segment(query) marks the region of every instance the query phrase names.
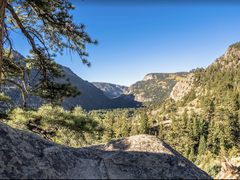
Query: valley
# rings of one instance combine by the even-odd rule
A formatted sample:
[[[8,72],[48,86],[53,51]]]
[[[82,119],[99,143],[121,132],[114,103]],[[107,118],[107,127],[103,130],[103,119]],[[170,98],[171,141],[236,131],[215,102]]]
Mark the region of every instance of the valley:
[[[146,75],[143,79],[128,87],[104,83],[93,82],[93,84],[83,80],[66,67],[62,67],[67,77],[69,77],[72,85],[77,86],[82,94],[76,98],[65,99],[61,107],[53,107],[37,104],[34,110],[24,110],[20,108],[6,112],[11,120],[2,120],[6,123],[16,128],[34,132],[30,127],[34,125],[39,128],[48,132],[40,135],[60,144],[75,147],[106,142],[123,137],[127,137],[140,134],[148,134],[157,136],[176,150],[189,160],[213,177],[215,177],[221,168],[221,157],[224,155],[237,165],[240,154],[239,148],[240,132],[240,95],[239,91],[240,85],[240,43],[235,43],[230,46],[224,55],[220,57],[205,69],[201,68],[197,68],[188,72],[168,73],[151,73]],[[19,91],[11,86],[5,86],[5,93],[15,102],[21,104],[21,97]],[[40,100],[28,97],[31,101],[27,104],[31,106]],[[37,117],[41,117],[41,123],[38,124],[35,120]],[[81,131],[77,127],[83,127]]]

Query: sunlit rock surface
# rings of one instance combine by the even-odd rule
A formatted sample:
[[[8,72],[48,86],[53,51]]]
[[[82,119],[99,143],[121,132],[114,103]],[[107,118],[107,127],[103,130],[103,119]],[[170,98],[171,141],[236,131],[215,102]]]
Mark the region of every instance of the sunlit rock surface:
[[[35,134],[20,130],[14,129],[7,125],[0,122],[0,179],[18,179],[22,178],[35,179],[46,178],[57,179],[82,179],[86,178],[93,179],[152,179],[208,179],[212,179],[209,175],[197,167],[161,140],[155,136],[143,135],[134,136],[127,138],[123,138],[111,141],[109,143],[96,145],[80,148],[73,148],[59,145],[45,139]]]

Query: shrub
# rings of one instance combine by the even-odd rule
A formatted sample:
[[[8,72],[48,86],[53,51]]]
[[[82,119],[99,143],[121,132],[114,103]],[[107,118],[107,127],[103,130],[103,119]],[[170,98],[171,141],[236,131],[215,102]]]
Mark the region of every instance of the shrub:
[[[76,147],[80,147],[84,145],[91,144],[95,142],[95,136],[99,129],[101,130],[99,123],[83,113],[82,107],[77,107],[71,111],[66,111],[60,107],[54,107],[54,108],[49,105],[44,105],[36,110],[30,109],[25,109],[17,108],[8,112],[8,114],[11,120],[4,122],[11,126],[18,129],[25,130],[36,133],[43,137],[59,144],[69,146]]]

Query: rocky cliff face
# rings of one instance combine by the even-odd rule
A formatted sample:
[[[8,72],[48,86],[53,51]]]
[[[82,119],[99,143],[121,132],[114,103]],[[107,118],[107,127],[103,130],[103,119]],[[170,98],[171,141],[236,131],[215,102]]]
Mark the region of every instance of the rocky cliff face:
[[[178,82],[177,83],[173,88],[171,92],[170,97],[176,101],[178,101],[179,100],[193,88],[194,88],[193,79],[194,81],[194,75],[195,74],[191,73],[189,74],[184,78],[183,78]]]
[[[159,102],[169,97],[171,91],[175,84],[182,78],[184,74],[187,74],[184,72],[179,72],[177,73],[155,73],[147,74],[143,79],[143,80],[136,83],[130,86],[128,90],[123,93],[127,95],[131,94],[135,96],[134,100],[140,102]]]
[[[215,67],[219,65],[221,68],[221,70],[226,70],[229,68],[235,68],[239,67],[240,63],[240,43],[236,43],[229,46],[224,55],[223,55],[213,62],[208,68]],[[201,91],[198,87],[194,87],[193,80],[194,82],[194,73],[190,73],[184,78],[183,78],[179,81],[176,84],[173,88],[171,93],[170,96],[172,98],[176,101],[180,100],[180,99],[192,89],[194,89],[198,91]],[[197,92],[197,93],[198,94],[200,92]]]
[[[0,122],[0,179],[46,179],[97,179],[211,179],[211,177],[178,153],[160,139],[149,135],[140,135],[127,138],[123,138],[111,141],[109,143],[81,148],[73,148],[59,145],[42,138],[35,134],[11,128],[10,126]]]
[[[157,75],[155,74],[147,74],[143,79],[142,81],[152,80],[153,79],[157,79]]]
[[[236,43],[229,46],[224,55],[223,55],[211,64],[211,66],[217,65],[217,63],[220,63],[222,67],[222,69],[232,68],[232,67],[236,69],[239,66],[240,62],[240,43]]]

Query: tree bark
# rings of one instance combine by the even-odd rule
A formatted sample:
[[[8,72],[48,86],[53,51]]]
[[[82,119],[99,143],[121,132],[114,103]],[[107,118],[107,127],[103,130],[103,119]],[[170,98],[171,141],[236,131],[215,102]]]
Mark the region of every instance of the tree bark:
[[[4,28],[5,22],[4,24],[5,16],[5,11],[7,3],[7,0],[0,0],[0,91],[1,93],[2,78],[1,73],[2,75],[3,58],[3,49],[4,33]]]

